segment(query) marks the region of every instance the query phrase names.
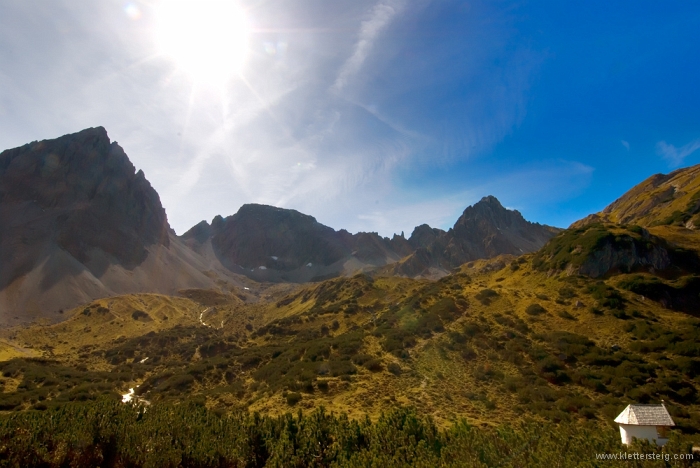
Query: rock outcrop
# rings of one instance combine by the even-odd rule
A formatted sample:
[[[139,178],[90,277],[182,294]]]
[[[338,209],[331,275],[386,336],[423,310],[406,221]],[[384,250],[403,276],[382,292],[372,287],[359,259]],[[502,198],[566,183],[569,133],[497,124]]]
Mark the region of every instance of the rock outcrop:
[[[553,274],[563,272],[569,275],[581,275],[598,278],[620,273],[645,272],[662,274],[667,277],[677,277],[688,273],[693,274],[700,273],[700,260],[696,252],[676,246],[638,226],[626,226],[598,223],[575,229],[568,229],[557,236],[538,251],[533,260],[533,266],[541,271],[547,271]]]
[[[213,281],[200,272],[209,266],[183,246],[171,230],[158,195],[141,171],[137,171],[120,146],[110,140],[104,128],[96,127],[55,139],[35,142],[0,153],[0,289],[0,325],[46,317],[53,319],[56,312],[99,297],[132,292],[150,292],[173,293],[182,287],[209,286]]]
[[[409,239],[409,243],[418,249],[409,257],[393,268],[394,273],[409,276],[421,276],[432,277],[439,276],[439,271],[444,275],[452,269],[466,262],[478,259],[493,258],[502,254],[519,255],[536,251],[561,230],[559,229],[526,221],[518,211],[505,209],[495,197],[487,196],[465,210],[453,227],[447,232],[424,225],[417,227]]]
[[[258,204],[245,204],[234,215],[224,218],[216,216],[210,225],[203,221],[181,236],[182,240],[194,250],[215,258],[232,272],[243,274],[257,280],[303,282],[332,277],[384,265],[396,261],[412,250],[407,241],[399,236],[391,240],[380,236],[376,233],[365,233],[351,234],[344,230],[337,231],[318,222],[315,218],[293,210]]]
[[[0,153],[0,222],[4,228],[0,231],[0,290],[31,269],[47,255],[47,243],[54,243],[99,276],[113,262],[131,269],[143,262],[147,255],[146,247],[155,244],[169,245],[168,223],[158,195],[145,178],[142,171],[137,172],[118,143],[111,143],[103,127],[89,129],[53,140],[32,143]]]

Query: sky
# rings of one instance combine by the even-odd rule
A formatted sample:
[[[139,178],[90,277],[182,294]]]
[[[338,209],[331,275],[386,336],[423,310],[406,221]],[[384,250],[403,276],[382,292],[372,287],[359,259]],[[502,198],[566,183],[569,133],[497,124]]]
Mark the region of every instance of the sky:
[[[157,190],[172,226],[180,235],[200,221],[234,214],[243,203],[259,203],[299,210],[336,229],[410,235],[414,227],[424,223],[447,230],[466,207],[491,194],[532,221],[562,227],[601,209],[648,176],[700,163],[700,2],[691,1],[611,1],[295,0],[152,0],[146,1],[0,0],[0,150],[102,125]]]

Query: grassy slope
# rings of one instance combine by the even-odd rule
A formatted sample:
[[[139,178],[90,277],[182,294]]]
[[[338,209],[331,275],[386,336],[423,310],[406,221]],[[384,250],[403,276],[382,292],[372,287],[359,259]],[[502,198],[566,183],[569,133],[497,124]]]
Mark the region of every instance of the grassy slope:
[[[532,267],[532,255],[514,259],[509,257],[470,263],[438,282],[361,276],[327,281],[306,288],[273,303],[224,307],[220,313],[227,323],[220,329],[200,325],[197,314],[205,308],[186,299],[147,295],[125,297],[112,304],[114,319],[80,312],[60,325],[18,334],[18,339],[33,340],[53,361],[32,367],[12,360],[3,367],[6,398],[22,396],[20,407],[43,405],[53,400],[85,399],[138,384],[147,399],[199,398],[216,407],[245,407],[274,415],[289,410],[291,404],[305,409],[320,406],[358,416],[367,413],[376,418],[380,412],[400,404],[412,405],[444,425],[462,416],[479,425],[519,419],[524,413],[551,420],[599,418],[608,421],[629,402],[666,399],[681,426],[690,433],[700,430],[694,373],[700,356],[692,332],[700,328],[700,322],[682,313],[671,311],[616,286],[626,274],[599,281],[581,277],[551,276]],[[689,348],[667,349],[638,345],[658,341],[658,331],[671,342],[687,343]],[[75,384],[61,389],[51,377],[42,382],[42,374],[69,375],[64,380]],[[130,317],[137,305],[155,319],[143,323]],[[158,314],[171,314],[166,328]],[[608,295],[622,299],[608,305]],[[39,382],[34,386],[21,383],[30,380]]]
[[[600,222],[609,222],[621,224],[634,224],[646,227],[657,225],[685,225],[691,221],[695,229],[700,228],[700,165],[677,170],[667,175],[657,174],[647,179],[630,190],[600,213],[588,217],[576,223],[571,227],[578,227],[591,221]]]
[[[700,254],[698,232],[664,221],[682,205],[687,207],[697,184],[687,170],[673,174],[660,184],[646,181],[607,211],[616,221],[632,214],[654,237],[631,225],[600,224],[562,233],[537,254],[471,262],[438,281],[360,275],[294,288],[282,285],[226,298],[191,290],[184,299],[153,295],[132,295],[100,301],[75,311],[63,324],[16,331],[11,334],[13,349],[27,345],[46,358],[42,361],[16,359],[0,363],[0,410],[47,407],[55,402],[90,399],[105,393],[115,395],[139,383],[138,393],[150,400],[196,399],[216,408],[240,407],[276,415],[295,407],[308,409],[320,406],[358,416],[369,413],[373,418],[395,405],[411,405],[445,425],[462,416],[473,423],[489,425],[530,415],[546,420],[598,419],[609,423],[628,403],[666,401],[679,427],[688,435],[699,431],[700,320],[688,313],[669,309],[675,302],[639,292],[680,288],[697,274],[693,263],[664,272],[642,269],[612,271],[595,279],[571,274],[603,247],[651,251],[665,248],[673,260],[679,247]],[[676,181],[675,198],[644,206],[648,194]]]

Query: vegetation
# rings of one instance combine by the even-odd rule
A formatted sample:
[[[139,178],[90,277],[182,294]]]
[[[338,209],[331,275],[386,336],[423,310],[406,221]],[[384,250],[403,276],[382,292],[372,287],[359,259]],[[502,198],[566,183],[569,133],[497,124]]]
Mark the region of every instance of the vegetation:
[[[589,423],[555,425],[532,420],[519,424],[477,429],[462,420],[441,431],[430,418],[421,416],[412,409],[399,408],[381,415],[374,423],[369,418],[354,420],[319,409],[307,414],[301,412],[273,417],[237,412],[215,412],[195,403],[177,405],[161,404],[148,407],[125,405],[109,400],[100,400],[95,402],[65,405],[55,410],[37,411],[0,416],[0,466],[91,467],[97,466],[138,467],[408,467],[474,467],[611,466],[638,467],[691,466],[693,460],[665,460],[665,454],[681,454],[690,459],[692,446],[682,443],[674,434],[664,450],[642,442],[631,448],[620,445],[618,432],[612,427]],[[633,452],[659,454],[659,460],[600,460],[600,455]]]
[[[659,302],[668,308],[682,311],[694,314],[700,313],[700,280],[700,276],[695,275],[682,277],[675,281],[668,282],[655,276],[634,275],[625,279],[620,283],[620,287],[628,290],[652,300]]]
[[[612,420],[629,402],[654,403],[664,399],[676,423],[677,452],[700,436],[700,321],[696,317],[700,286],[695,245],[676,241],[689,230],[664,226],[646,229],[637,226],[601,224],[564,232],[537,254],[469,262],[438,281],[362,275],[283,289],[256,303],[243,304],[238,296],[186,290],[187,298],[138,295],[102,301],[65,314],[68,319],[59,325],[7,332],[7,341],[16,352],[0,363],[0,417],[5,431],[0,439],[0,466],[79,466],[84,465],[133,466],[483,466],[601,465],[594,460],[580,460],[581,447],[620,452]],[[602,276],[583,275],[578,268],[607,256],[626,260]],[[627,262],[629,254],[667,259],[671,266],[661,270]],[[10,441],[9,428],[29,425],[37,436],[27,443]],[[118,404],[119,395],[134,387],[137,401],[151,402],[146,410]],[[58,422],[65,416],[84,422],[73,435]],[[568,443],[576,443],[575,458],[560,448]],[[673,243],[655,234],[674,231]],[[493,421],[509,421],[508,425],[493,428]],[[293,416],[281,414],[289,410],[306,412]]]
[[[548,269],[563,270],[569,265],[573,267],[579,267],[607,245],[617,249],[634,248],[642,252],[652,249],[660,240],[650,237],[648,232],[636,226],[619,232],[619,227],[614,228],[608,225],[600,224],[593,224],[580,228],[563,231],[538,251],[533,260],[533,265],[536,269],[544,271]]]
[[[684,274],[700,272],[700,259],[697,252],[671,244],[661,237],[652,234],[645,229],[634,225],[615,225],[598,223],[564,231],[551,240],[534,255],[533,267],[540,271],[565,271],[581,272],[589,276],[598,277],[610,274],[627,273],[644,270],[654,263],[668,275],[679,276]]]
[[[684,226],[688,221],[692,221],[695,226],[700,226],[700,189],[691,195],[686,205],[683,209],[675,210],[669,215],[661,219],[659,219],[651,223],[651,226],[670,225]]]

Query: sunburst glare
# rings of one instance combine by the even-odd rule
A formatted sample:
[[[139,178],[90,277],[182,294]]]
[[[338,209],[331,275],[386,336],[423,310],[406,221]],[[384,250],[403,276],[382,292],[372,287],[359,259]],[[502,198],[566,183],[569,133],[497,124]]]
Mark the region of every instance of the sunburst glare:
[[[247,55],[250,26],[245,13],[235,1],[227,0],[163,0],[158,7],[156,36],[160,52],[174,60],[178,67],[189,75],[195,81],[219,84],[241,71]]]

